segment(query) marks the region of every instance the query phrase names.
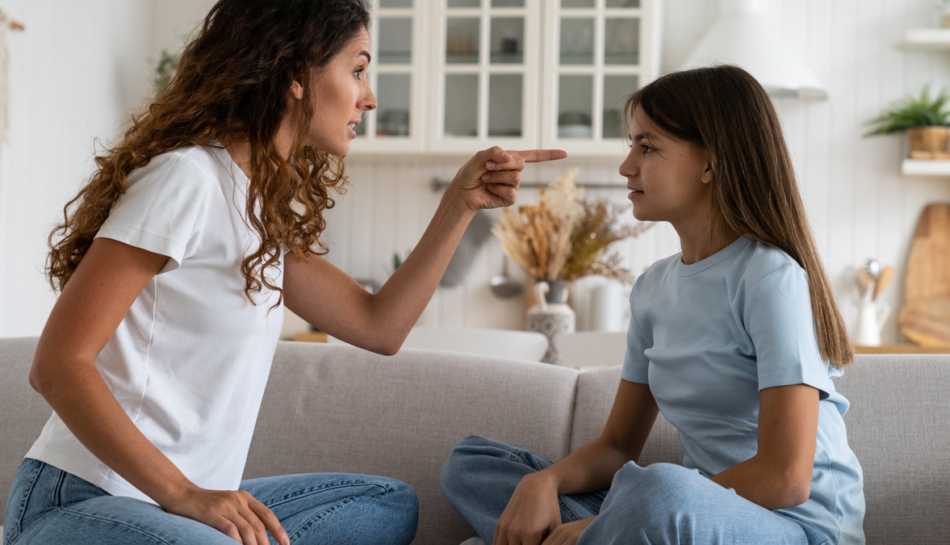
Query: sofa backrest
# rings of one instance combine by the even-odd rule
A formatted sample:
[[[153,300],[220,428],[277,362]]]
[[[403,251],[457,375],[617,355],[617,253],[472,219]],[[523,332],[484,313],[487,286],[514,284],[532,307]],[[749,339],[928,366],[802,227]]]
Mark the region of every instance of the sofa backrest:
[[[469,435],[481,435],[524,447],[556,460],[568,454],[577,374],[575,370],[545,364],[452,353],[406,350],[388,358],[343,345],[312,345],[296,343],[279,344],[245,470],[245,478],[308,472],[348,472],[381,475],[404,481],[415,489],[420,499],[419,530],[414,544],[456,544],[475,534],[443,496],[439,482],[440,471],[454,443]]]

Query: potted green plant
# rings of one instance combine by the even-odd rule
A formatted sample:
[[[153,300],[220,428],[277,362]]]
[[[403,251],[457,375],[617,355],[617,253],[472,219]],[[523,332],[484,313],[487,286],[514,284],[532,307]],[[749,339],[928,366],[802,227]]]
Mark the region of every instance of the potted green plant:
[[[916,159],[949,159],[950,155],[947,150],[950,139],[950,127],[947,126],[950,121],[950,109],[947,108],[950,96],[944,87],[935,97],[931,98],[929,84],[923,88],[919,97],[911,95],[897,102],[867,124],[876,126],[863,136],[890,134],[903,131],[907,131],[910,147],[910,157]]]

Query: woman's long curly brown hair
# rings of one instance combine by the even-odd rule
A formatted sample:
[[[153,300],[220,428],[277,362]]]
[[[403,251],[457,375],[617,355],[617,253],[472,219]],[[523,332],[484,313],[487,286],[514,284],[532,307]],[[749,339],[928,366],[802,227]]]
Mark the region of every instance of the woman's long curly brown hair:
[[[46,274],[55,291],[63,289],[84,257],[115,203],[126,192],[129,173],[161,154],[184,147],[248,142],[251,152],[246,218],[261,240],[259,248],[244,258],[241,269],[246,281],[245,294],[253,302],[252,293],[260,292],[263,286],[284,294],[265,274],[267,268],[279,265],[282,244],[287,244],[298,258],[310,253],[327,254],[320,237],[326,226],[323,211],[335,206],[329,190],[341,192],[346,182],[342,159],[302,144],[313,114],[311,80],[312,71],[321,69],[371,22],[363,0],[220,0],[212,7],[196,38],[183,50],[177,75],[143,112],[134,116],[120,143],[94,158],[98,169],[76,197],[64,207],[64,222],[56,226],[50,235]],[[280,156],[273,141],[285,116],[299,130],[288,158]],[[294,80],[303,85],[304,95],[292,109],[287,98]]]
[[[768,94],[748,72],[736,66],[721,65],[671,73],[659,78],[630,96],[625,107],[625,119],[629,120],[638,109],[668,134],[709,151],[714,176],[713,201],[719,211],[721,223],[732,231],[777,248],[789,255],[802,267],[807,275],[816,333],[821,356],[837,368],[851,365],[854,354],[852,343],[814,242],[799,191],[792,163],[777,114]],[[712,225],[710,233],[720,226]]]

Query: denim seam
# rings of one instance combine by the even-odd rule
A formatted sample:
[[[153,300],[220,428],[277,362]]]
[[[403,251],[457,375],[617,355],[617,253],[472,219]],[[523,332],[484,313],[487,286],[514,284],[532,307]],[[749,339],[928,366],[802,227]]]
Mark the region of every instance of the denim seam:
[[[580,517],[562,501],[562,500],[559,496],[558,501],[562,513],[567,513],[572,520],[570,521],[572,522],[580,520]]]
[[[371,486],[383,489],[383,491],[376,495],[372,496],[374,498],[391,491],[390,487],[384,484],[360,482],[354,481],[349,481],[330,486],[313,488],[302,491],[298,494],[281,497],[276,501],[262,504],[269,508],[300,499],[314,494],[320,492],[348,487],[359,486]]]
[[[26,493],[18,507],[18,516],[13,525],[11,535],[11,544],[17,540],[22,531],[22,524],[25,514],[27,505],[32,494],[35,485],[41,472],[46,465],[42,463],[31,473]]]
[[[310,528],[316,521],[321,519],[325,516],[335,511],[339,508],[350,503],[356,502],[359,498],[358,497],[350,496],[313,515],[290,533],[289,536],[293,536],[293,540],[300,536],[302,532]]]
[[[125,522],[104,517],[76,511],[67,507],[59,507],[58,510],[66,514],[81,518],[91,519],[125,527],[141,534],[155,539],[158,541],[167,545],[172,545],[172,543],[162,537],[152,533],[144,529]]]
[[[59,473],[60,473],[53,491],[53,507],[58,508],[62,506],[63,502],[61,497],[62,493],[63,484],[65,480],[66,476],[66,472],[58,469]]]

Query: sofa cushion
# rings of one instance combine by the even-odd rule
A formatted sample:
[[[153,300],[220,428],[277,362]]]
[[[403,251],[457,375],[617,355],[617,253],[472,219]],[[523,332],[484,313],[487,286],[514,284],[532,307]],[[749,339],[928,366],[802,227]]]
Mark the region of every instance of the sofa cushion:
[[[7,499],[16,471],[25,455],[39,435],[46,422],[52,414],[50,406],[29,384],[29,372],[38,339],[34,338],[8,338],[0,340],[0,403],[0,464],[0,525],[2,525]]]
[[[441,468],[455,442],[472,433],[515,444],[557,460],[568,454],[577,371],[545,364],[439,352],[404,350],[394,357],[383,357],[345,345],[279,344],[250,451],[245,478],[308,472],[349,472],[375,474],[400,479],[415,488],[420,500],[419,530],[414,544],[436,544],[459,543],[474,533],[442,495],[439,480]]]
[[[894,544],[902,543],[929,544],[947,543],[950,535],[950,447],[950,397],[947,390],[950,383],[950,358],[945,355],[859,355],[853,367],[835,381],[836,387],[852,404],[845,418],[850,444],[863,468],[865,481],[866,514],[864,528],[869,543]]]
[[[572,452],[592,441],[603,431],[619,385],[622,366],[615,366],[581,373],[578,380],[571,444]],[[661,462],[681,464],[683,458],[676,430],[662,415],[659,414],[639,460],[641,466]]]

